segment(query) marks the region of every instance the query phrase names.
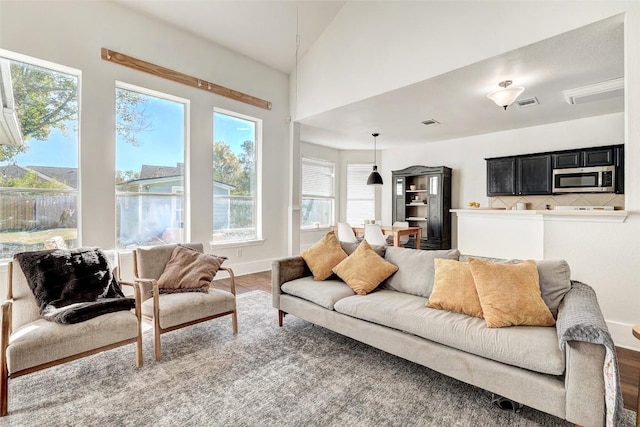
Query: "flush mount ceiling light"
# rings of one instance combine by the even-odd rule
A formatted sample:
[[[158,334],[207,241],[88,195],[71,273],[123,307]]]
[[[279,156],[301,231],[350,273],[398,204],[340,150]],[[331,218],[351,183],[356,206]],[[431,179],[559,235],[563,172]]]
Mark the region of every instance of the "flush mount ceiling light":
[[[499,86],[503,89],[499,89],[491,92],[486,96],[490,99],[497,105],[502,107],[506,110],[508,106],[514,102],[523,91],[524,93],[524,88],[520,87],[509,87],[513,82],[510,80],[506,80],[499,83]]]
[[[376,139],[379,135],[379,133],[371,133],[374,138],[374,161],[373,170],[369,176],[367,180],[367,185],[383,185],[383,181],[381,176],[378,172],[377,170],[376,159]]]

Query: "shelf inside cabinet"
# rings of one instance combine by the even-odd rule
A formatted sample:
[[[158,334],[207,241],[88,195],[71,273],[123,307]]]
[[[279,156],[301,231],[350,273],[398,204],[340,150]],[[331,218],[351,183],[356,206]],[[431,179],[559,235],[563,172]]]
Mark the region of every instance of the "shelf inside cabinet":
[[[405,219],[408,221],[426,221],[429,219],[422,217],[409,217]]]

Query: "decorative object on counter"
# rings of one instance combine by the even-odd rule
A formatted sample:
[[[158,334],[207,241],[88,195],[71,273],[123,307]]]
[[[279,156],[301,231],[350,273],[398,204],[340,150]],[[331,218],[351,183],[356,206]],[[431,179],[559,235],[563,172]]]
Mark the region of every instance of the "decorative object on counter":
[[[471,208],[478,208],[480,207],[480,203],[475,201],[470,201],[472,202],[468,202],[467,206]]]
[[[503,89],[499,89],[491,92],[486,96],[490,99],[497,105],[503,107],[505,111],[509,105],[513,103],[524,90],[523,87],[509,87],[513,82],[510,80],[506,80],[499,83],[499,86]]]
[[[380,133],[371,133],[374,138],[374,162],[373,169],[367,180],[367,185],[383,185],[383,181],[381,176],[378,172],[377,169],[376,140]]]
[[[519,210],[527,210],[527,204],[523,202],[518,202],[516,205],[516,209]]]

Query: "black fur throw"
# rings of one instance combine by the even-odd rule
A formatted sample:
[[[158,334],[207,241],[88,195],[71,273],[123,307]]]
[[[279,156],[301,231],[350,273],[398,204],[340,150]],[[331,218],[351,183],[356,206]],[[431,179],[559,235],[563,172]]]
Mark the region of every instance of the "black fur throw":
[[[98,248],[79,248],[70,250],[58,249],[18,253],[14,257],[18,262],[36,299],[42,317],[48,320],[64,324],[78,323],[107,313],[124,310],[129,310],[136,306],[133,298],[125,298],[110,268],[105,254]]]

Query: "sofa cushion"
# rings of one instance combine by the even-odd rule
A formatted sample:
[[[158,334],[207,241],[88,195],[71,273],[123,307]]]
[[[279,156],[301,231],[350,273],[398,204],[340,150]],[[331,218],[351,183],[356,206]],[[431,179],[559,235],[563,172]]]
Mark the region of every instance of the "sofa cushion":
[[[569,265],[565,260],[559,259],[551,259],[547,260],[536,260],[539,278],[539,284],[542,297],[555,319],[556,318],[559,305],[565,294],[571,289],[571,273]],[[472,257],[477,259],[501,263],[517,263],[523,261],[519,259],[507,259],[483,257],[470,255],[460,255],[460,260],[465,262]]]
[[[366,241],[362,241],[356,250],[332,269],[335,274],[343,280],[359,295],[365,295],[373,290],[384,280],[398,270],[398,267],[378,255],[375,252]]]
[[[62,325],[42,319],[29,323],[14,331],[10,339],[10,344],[7,349],[7,366],[9,373],[12,373],[76,355],[109,345],[118,342],[136,338],[138,333],[138,318],[130,311],[120,311],[112,313],[105,314],[80,323]]]
[[[288,294],[301,298],[319,305],[329,310],[333,310],[335,302],[346,297],[355,295],[355,292],[345,283],[339,280],[327,280],[320,282],[314,281],[310,276],[305,277],[285,282],[281,287],[282,292]]]
[[[434,259],[435,267],[435,277],[433,290],[426,305],[427,307],[451,311],[477,317],[482,318],[483,314],[474,279],[468,264],[454,260],[442,259]]]
[[[487,326],[496,328],[515,325],[544,326],[551,326],[555,325],[555,320],[542,298],[539,285],[539,278],[535,261],[529,260],[514,264],[502,264],[470,258],[469,262],[470,270],[473,275],[483,313]]]
[[[457,249],[451,250],[443,250],[427,251],[396,247],[388,247],[385,254],[385,259],[390,262],[398,266],[398,271],[386,280],[382,288],[387,289],[394,290],[418,296],[429,297],[433,288],[434,278],[435,273],[434,266],[434,259],[439,258],[458,260],[459,252]]]
[[[548,327],[522,326],[507,328],[487,328],[484,320],[462,314],[424,307],[427,299],[390,290],[378,290],[365,296],[355,296],[344,298],[335,303],[334,309],[343,314],[413,334],[450,347],[503,363],[546,374],[557,375],[563,374],[565,366],[565,354],[559,348],[556,329]]]
[[[301,256],[307,264],[313,275],[314,280],[321,281],[328,278],[333,274],[332,269],[348,256],[341,247],[335,233],[331,231],[309,248],[302,252]]]

